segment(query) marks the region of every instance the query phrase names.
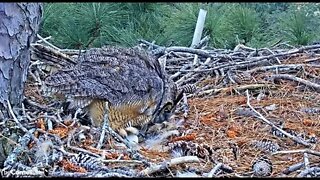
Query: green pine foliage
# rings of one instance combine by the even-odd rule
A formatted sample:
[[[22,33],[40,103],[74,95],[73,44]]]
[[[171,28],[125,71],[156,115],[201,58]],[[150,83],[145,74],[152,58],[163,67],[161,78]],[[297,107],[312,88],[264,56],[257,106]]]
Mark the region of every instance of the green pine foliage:
[[[307,22],[308,24],[308,19],[304,13],[300,11],[295,11],[297,12],[294,12],[290,15],[284,20],[285,29],[284,33],[287,38],[294,44],[306,45],[312,39],[312,35],[308,29]]]
[[[280,40],[287,41],[294,45],[304,45],[320,39],[320,23],[319,19],[320,15],[320,5],[313,3],[100,3],[96,2],[94,3],[44,3],[44,15],[40,31],[40,33],[43,37],[52,36],[52,42],[56,45],[62,48],[70,48],[81,49],[93,47],[100,47],[104,45],[111,45],[132,46],[136,45],[138,39],[144,39],[157,44],[165,46],[190,46],[191,44],[200,7],[207,12],[203,36],[210,35],[209,46],[217,48],[233,48],[239,43],[243,43],[249,46],[256,47],[267,47]]]
[[[258,15],[255,11],[255,10],[248,8],[240,4],[234,4],[227,9],[227,20],[228,26],[231,32],[231,38],[235,39],[231,45],[235,46],[237,43],[249,44],[254,37],[258,34],[260,23]]]
[[[216,48],[227,48],[230,43],[229,36],[230,38],[230,33],[229,28],[226,22],[227,21],[226,17],[226,13],[225,8],[226,10],[227,5],[222,3],[215,3],[213,4],[209,4],[205,7],[201,7],[206,10],[207,10],[207,14],[206,19],[204,32],[203,36],[209,35],[210,37],[210,43],[209,45]]]
[[[174,45],[186,46],[190,46],[192,42],[194,32],[197,21],[200,7],[201,8],[207,11],[205,25],[203,32],[203,37],[209,35],[211,40],[210,41],[210,45],[217,48],[224,48],[228,42],[228,38],[229,32],[225,22],[225,11],[224,11],[226,4],[220,3],[180,3],[172,10],[172,14],[168,18],[164,19],[165,28],[164,32],[168,42]]]
[[[313,21],[317,18],[313,18],[313,14],[307,13],[307,9],[300,7],[302,6],[298,6],[296,7],[292,7],[289,11],[289,13],[284,14],[284,15],[281,20],[282,20],[282,24],[283,34],[288,41],[292,44],[297,45],[306,45],[310,43],[314,40],[316,36],[316,32],[320,33],[319,32],[319,21]]]
[[[45,5],[45,17],[43,21],[43,25],[40,33],[44,36],[50,35],[54,37],[54,43],[55,43],[65,48],[84,48],[98,46],[110,39],[110,37],[108,34],[112,33],[112,27],[120,25],[125,18],[125,14],[121,10],[122,6],[117,6],[117,4],[107,3],[49,3]],[[104,32],[100,31],[104,28]]]
[[[173,6],[171,15],[164,18],[162,22],[163,22],[165,31],[164,30],[164,35],[167,39],[172,45],[189,46],[191,45],[192,39],[197,18],[199,12],[200,4],[198,3],[182,3],[180,4],[176,4],[178,5],[174,7]],[[162,44],[166,43],[162,41],[161,44]]]
[[[162,24],[162,19],[166,17],[170,12],[170,5],[162,3],[123,3],[124,8],[123,11],[126,12],[127,19],[124,23],[119,26],[115,26],[114,29],[113,41],[119,44],[129,46],[133,46],[137,44],[137,39],[144,39],[150,41],[162,41],[165,39],[163,35],[164,27]]]
[[[169,10],[168,5],[157,3],[62,3],[47,3],[45,6],[45,17],[43,21],[43,25],[41,31],[41,35],[46,36],[50,35],[54,37],[54,42],[65,48],[78,48],[101,47],[102,45],[113,44],[111,45],[119,44],[129,46],[135,45],[138,38],[143,38],[149,40],[154,39],[156,40],[161,38],[161,31],[163,31],[160,22],[161,20]]]

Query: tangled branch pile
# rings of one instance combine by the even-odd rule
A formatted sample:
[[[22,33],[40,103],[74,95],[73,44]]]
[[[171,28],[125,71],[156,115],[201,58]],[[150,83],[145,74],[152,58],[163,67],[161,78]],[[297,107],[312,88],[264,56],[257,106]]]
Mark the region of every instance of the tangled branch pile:
[[[77,112],[68,112],[61,108],[61,102],[46,97],[42,94],[41,85],[47,72],[40,67],[44,64],[38,59],[33,59],[29,69],[29,77],[25,91],[26,98],[21,113],[11,111],[13,119],[8,119],[1,126],[3,135],[9,137],[15,132],[22,132],[23,136],[16,138],[17,144],[6,160],[3,172],[4,176],[62,176],[85,177],[159,177],[163,176],[184,177],[232,177],[261,176],[282,177],[287,176],[296,177],[319,176],[319,148],[318,144],[320,103],[320,44],[296,48],[281,43],[271,48],[254,49],[240,44],[233,50],[208,48],[203,46],[203,41],[197,48],[177,47],[163,47],[141,40],[139,47],[145,48],[166,62],[166,70],[179,86],[191,84],[190,88],[196,89],[193,94],[185,95],[174,117],[167,122],[150,127],[148,139],[141,143],[138,151],[132,151],[108,136],[103,146],[98,145],[101,130],[83,125]],[[43,38],[37,42],[55,49],[67,56],[76,56],[79,51],[58,49]]]

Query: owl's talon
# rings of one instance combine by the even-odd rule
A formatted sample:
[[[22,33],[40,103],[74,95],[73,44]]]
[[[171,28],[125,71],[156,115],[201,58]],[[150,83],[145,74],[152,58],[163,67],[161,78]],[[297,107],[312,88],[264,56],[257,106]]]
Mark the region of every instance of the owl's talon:
[[[120,129],[119,131],[119,135],[120,135],[124,138],[128,136],[127,131],[124,129]]]
[[[131,148],[135,148],[137,145],[139,141],[138,142],[138,138],[139,130],[133,127],[128,127],[124,129],[120,129],[119,131],[119,135],[122,136],[125,141],[127,141]]]
[[[137,128],[131,126],[131,127],[124,128],[126,129],[124,130],[132,134],[137,135],[139,134],[139,130]]]

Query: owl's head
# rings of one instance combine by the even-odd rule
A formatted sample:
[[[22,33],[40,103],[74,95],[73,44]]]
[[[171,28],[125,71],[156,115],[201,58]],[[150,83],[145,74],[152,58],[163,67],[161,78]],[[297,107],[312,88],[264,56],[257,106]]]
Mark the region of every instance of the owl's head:
[[[160,123],[168,120],[174,112],[179,102],[182,98],[184,93],[183,89],[177,88],[177,86],[175,82],[169,78],[166,84],[165,85],[164,92],[163,96],[162,101],[158,110],[155,117],[154,118],[153,123]]]
[[[155,66],[159,74],[162,79],[164,86],[160,104],[159,103],[157,107],[152,120],[151,119],[151,123],[161,123],[168,120],[175,111],[178,104],[183,97],[183,93],[194,93],[191,91],[195,91],[195,85],[194,87],[188,86],[189,87],[183,86],[185,87],[178,88],[176,83],[173,80],[166,72],[165,68],[166,64],[166,59],[164,55],[163,57],[165,58],[154,58],[158,60],[155,61],[156,66]]]

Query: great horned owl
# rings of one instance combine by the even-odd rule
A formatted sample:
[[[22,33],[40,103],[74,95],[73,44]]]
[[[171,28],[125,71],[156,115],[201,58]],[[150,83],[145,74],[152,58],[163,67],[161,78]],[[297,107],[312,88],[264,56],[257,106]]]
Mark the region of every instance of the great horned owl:
[[[157,59],[143,50],[134,48],[109,47],[99,48],[93,48],[88,50],[76,60],[57,52],[54,57],[52,49],[36,44],[33,48],[36,55],[41,59],[49,59],[57,69],[45,79],[45,83],[46,91],[52,94],[57,94],[64,95],[70,103],[69,108],[83,108],[89,113],[92,124],[97,127],[102,127],[104,114],[108,113],[110,127],[118,132],[130,126],[136,127],[144,125],[149,122],[161,122],[169,118],[182,96],[182,91],[178,90],[176,84],[170,79]],[[108,102],[108,112],[105,112],[105,102]]]

